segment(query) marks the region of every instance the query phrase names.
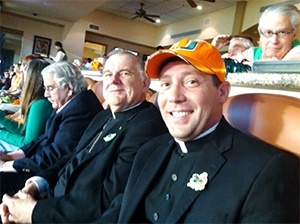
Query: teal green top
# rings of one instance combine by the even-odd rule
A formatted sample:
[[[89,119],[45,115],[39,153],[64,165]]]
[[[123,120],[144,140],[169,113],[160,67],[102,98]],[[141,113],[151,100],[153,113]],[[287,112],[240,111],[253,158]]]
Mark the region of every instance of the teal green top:
[[[47,99],[40,99],[33,102],[30,107],[26,124],[19,125],[18,123],[11,119],[4,117],[3,114],[0,117],[0,122],[1,126],[0,133],[0,139],[6,142],[15,146],[20,147],[34,140],[38,139],[39,136],[44,133],[45,129],[46,122],[51,115],[53,110],[52,105]]]
[[[254,54],[253,55],[253,59],[254,61],[259,60],[262,58],[262,48],[260,47],[254,46],[256,47],[253,47]],[[292,44],[292,48],[293,48],[300,45],[300,41],[296,39],[295,39]]]

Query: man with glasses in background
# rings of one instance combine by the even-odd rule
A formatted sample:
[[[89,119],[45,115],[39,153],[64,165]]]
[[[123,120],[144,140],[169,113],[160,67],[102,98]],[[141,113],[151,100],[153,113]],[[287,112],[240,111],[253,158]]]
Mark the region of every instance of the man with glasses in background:
[[[293,5],[281,4],[271,6],[265,10],[262,14],[260,18],[258,27],[258,31],[260,35],[260,46],[256,47],[253,47],[238,55],[234,58],[240,61],[245,59],[250,62],[261,60],[300,60],[300,41],[296,39],[297,32],[300,22],[300,16],[299,11],[296,6]]]

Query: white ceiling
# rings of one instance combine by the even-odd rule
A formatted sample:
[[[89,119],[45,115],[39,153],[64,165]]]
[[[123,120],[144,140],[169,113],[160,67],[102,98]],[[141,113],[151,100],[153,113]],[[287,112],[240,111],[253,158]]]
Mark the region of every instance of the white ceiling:
[[[3,3],[2,10],[8,12],[41,19],[51,18],[52,19],[71,22],[75,22],[82,18],[94,10],[100,10],[130,19],[134,16],[135,10],[140,8],[140,3],[144,3],[143,9],[149,14],[156,14],[161,16],[161,23],[159,24],[152,23],[144,19],[138,18],[136,20],[157,26],[165,25],[196,16],[231,6],[242,0],[217,0],[213,3],[202,0],[193,0],[198,5],[200,5],[204,8],[200,11],[191,7],[186,0],[2,0]]]

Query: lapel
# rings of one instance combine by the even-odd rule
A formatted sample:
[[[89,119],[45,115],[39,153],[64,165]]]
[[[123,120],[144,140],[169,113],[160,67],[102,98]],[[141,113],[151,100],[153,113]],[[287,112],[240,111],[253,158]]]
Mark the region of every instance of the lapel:
[[[222,155],[223,152],[230,149],[233,135],[233,130],[223,118],[214,133],[210,137],[208,142],[204,145],[200,155],[195,164],[191,172],[191,176],[189,178],[195,173],[200,174],[203,172],[208,172],[208,181],[205,187],[204,191],[208,189],[210,183],[226,161],[226,160]],[[202,191],[196,191],[187,186],[179,192],[179,197],[166,222],[169,223],[175,223],[179,221],[179,220],[188,209],[195,200],[200,196]]]
[[[109,112],[105,117],[105,119],[102,119],[102,123],[98,126],[102,128],[100,130],[99,128],[95,131],[91,131],[89,135],[90,137],[88,141],[85,141],[87,146],[90,142],[95,140],[95,136],[98,136],[101,131],[102,131],[101,135],[99,139],[96,143],[94,147],[88,155],[84,158],[82,162],[79,166],[80,166],[85,162],[94,157],[101,152],[107,148],[112,143],[114,139],[118,138],[118,137],[120,133],[127,124],[128,123],[138,114],[142,107],[144,107],[148,104],[143,103],[138,106],[126,111],[115,113],[116,119],[118,120],[112,121],[110,122],[112,123],[107,123],[112,116],[110,109]],[[107,127],[103,129],[104,125],[105,125],[107,124]]]
[[[111,112],[110,109],[107,109],[107,110],[99,112],[94,119],[93,119],[88,127],[84,133],[77,147],[78,150],[81,150],[86,147],[92,142],[96,135],[97,135],[102,131],[103,127],[107,122],[111,116]]]

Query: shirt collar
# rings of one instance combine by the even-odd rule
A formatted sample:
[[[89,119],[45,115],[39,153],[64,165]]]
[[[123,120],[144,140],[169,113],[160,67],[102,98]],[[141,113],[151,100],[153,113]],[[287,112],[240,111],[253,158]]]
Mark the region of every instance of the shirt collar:
[[[62,107],[58,108],[56,112],[58,114],[61,110],[62,112],[63,108],[75,97],[73,97],[69,99]]]
[[[202,133],[198,136],[192,140],[190,141],[194,141],[204,137],[213,132],[216,128],[219,123],[219,122],[217,123],[210,128],[204,132]],[[173,139],[178,143],[180,147],[182,152],[184,153],[188,153],[188,150],[184,141],[181,141],[175,138]]]
[[[142,102],[138,103],[130,107],[116,113],[115,114],[112,110],[112,115],[113,119],[116,119],[116,114],[124,112],[132,109],[140,105]]]

